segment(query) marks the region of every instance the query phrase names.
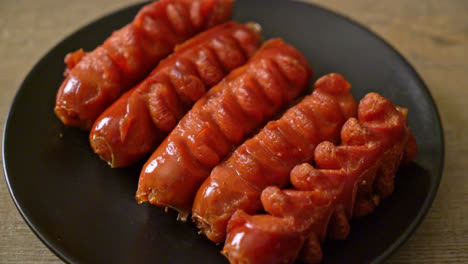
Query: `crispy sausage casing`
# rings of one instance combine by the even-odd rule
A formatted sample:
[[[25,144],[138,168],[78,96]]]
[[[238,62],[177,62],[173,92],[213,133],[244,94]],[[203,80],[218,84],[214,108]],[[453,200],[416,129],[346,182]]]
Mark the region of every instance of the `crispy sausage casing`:
[[[235,146],[239,144],[255,129],[271,118],[282,108],[304,91],[312,76],[311,68],[304,57],[295,49],[278,38],[266,42],[257,53],[246,65],[235,70],[203,96],[183,118],[157,149],[146,163],[141,173],[136,197],[139,202],[149,201],[153,204],[174,208],[179,211],[179,217],[184,220],[191,211],[193,199],[199,187],[212,170],[231,150]]]
[[[101,114],[94,124],[89,136],[92,149],[113,167],[123,167],[129,165],[154,150],[164,137],[174,128],[177,123],[198,99],[210,88],[216,84],[232,70],[244,64],[257,50],[260,45],[259,25],[253,24],[244,25],[233,22],[228,22],[200,34],[176,48],[174,53],[158,65],[142,82],[122,96]]]
[[[232,155],[224,162],[214,168],[209,177],[200,188],[195,199],[192,212],[194,220],[211,241],[224,242],[227,224],[233,213],[238,209],[242,209],[249,213],[254,213],[261,209],[260,196],[263,189],[270,185],[285,187],[289,182],[289,173],[294,166],[301,163],[310,161],[313,157],[314,150],[317,144],[324,140],[338,141],[341,127],[348,118],[356,115],[356,103],[349,91],[350,85],[340,74],[329,74],[319,79],[314,86],[314,92],[305,98],[298,104],[290,109],[278,120],[270,122],[256,135],[238,147]]]
[[[65,59],[67,66],[65,73],[65,78],[58,91],[56,98],[55,113],[65,125],[75,126],[85,130],[89,130],[98,116],[114,101],[123,93],[143,78],[156,66],[159,61],[170,53],[175,45],[184,41],[199,32],[215,25],[225,22],[231,17],[232,9],[232,0],[161,0],[147,5],[140,10],[133,21],[121,29],[116,31],[100,46],[88,53],[81,50],[68,54]]]
[[[318,251],[313,252],[306,258],[300,258],[305,263],[319,263],[322,257],[321,242],[326,235],[327,225],[334,208],[334,197],[338,192],[332,188],[318,191],[292,190],[281,190],[276,186],[269,186],[262,192],[261,199],[268,214],[250,215],[241,210],[235,212],[228,224],[228,236],[222,253],[229,259],[230,263],[269,264],[283,264],[294,263],[303,252],[303,248],[307,247],[314,249],[318,247]]]
[[[337,146],[327,141],[320,143],[315,150],[314,157],[317,169],[307,163],[296,166],[291,172],[291,183],[297,189],[281,190],[275,186],[269,186],[262,192],[261,201],[267,214],[257,215],[250,215],[241,210],[235,212],[228,225],[228,236],[223,251],[231,263],[292,263],[298,258],[303,263],[319,263],[322,258],[321,244],[326,237],[344,239],[349,233],[349,218],[362,216],[358,203],[363,201],[359,196],[360,191],[373,197],[386,197],[393,188],[393,179],[405,153],[412,152],[413,156],[407,156],[406,160],[413,158],[417,151],[406,123],[406,110],[395,106],[388,100],[377,94],[371,92],[360,102],[358,115],[360,119],[350,118],[341,129],[341,145]],[[271,248],[275,248],[274,252],[266,252]],[[366,208],[365,213],[371,212]]]

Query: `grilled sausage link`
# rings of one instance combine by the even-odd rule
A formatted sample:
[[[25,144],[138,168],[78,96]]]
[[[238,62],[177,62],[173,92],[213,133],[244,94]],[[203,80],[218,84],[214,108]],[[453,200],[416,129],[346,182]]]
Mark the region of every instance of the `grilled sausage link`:
[[[255,24],[244,25],[233,22],[228,22],[204,32],[176,47],[175,52],[161,63],[139,84],[121,97],[101,114],[93,125],[89,137],[91,146],[95,152],[112,167],[124,167],[133,163],[156,149],[157,146],[198,99],[210,88],[216,84],[230,72],[234,69],[244,64],[256,52],[260,45],[259,25]]]
[[[98,116],[123,93],[142,79],[156,66],[158,62],[172,52],[175,45],[184,41],[199,32],[230,19],[232,11],[232,0],[159,0],[144,6],[138,13],[133,21],[121,29],[116,31],[100,46],[88,53],[81,50],[68,54],[65,58],[66,65],[65,78],[58,90],[56,98],[55,112],[59,119],[66,125],[79,127],[84,130],[89,130]]]
[[[249,213],[254,213],[261,209],[260,196],[263,189],[270,185],[285,187],[289,182],[289,173],[294,166],[301,163],[310,161],[313,157],[314,150],[317,144],[326,139],[337,143],[342,124],[350,117],[356,115],[356,103],[349,91],[350,85],[340,74],[330,74],[321,78],[315,83],[313,93],[305,98],[298,104],[290,109],[278,120],[270,122],[256,135],[238,147],[235,151],[226,161],[214,168],[209,177],[200,188],[194,202],[192,214],[200,229],[214,242],[221,242],[225,240],[227,222],[237,209],[242,209]]]
[[[226,78],[213,88],[194,105],[157,149],[145,164],[140,176],[136,198],[140,203],[147,201],[153,204],[173,208],[179,211],[179,218],[185,220],[191,211],[193,199],[199,187],[212,170],[231,150],[235,146],[239,144],[255,129],[271,118],[283,107],[304,91],[312,76],[311,68],[304,57],[295,49],[280,39],[274,39],[266,42],[257,53],[247,64],[231,72]]]
[[[377,94],[371,93],[361,100],[358,112],[359,119],[349,118],[341,130],[342,143],[339,147],[328,141],[320,143],[315,150],[314,157],[317,169],[307,163],[295,166],[290,175],[292,184],[296,189],[281,190],[276,186],[269,186],[262,192],[261,201],[267,214],[250,215],[241,210],[237,211],[229,221],[227,238],[223,251],[231,263],[293,263],[297,258],[303,263],[319,263],[323,256],[321,245],[326,237],[344,239],[350,233],[348,220],[352,217],[358,217],[362,215],[358,193],[362,191],[373,196],[385,197],[390,193],[386,186],[393,185],[393,178],[409,147],[414,155],[406,160],[413,158],[417,151],[406,123],[406,110],[395,106],[388,100]],[[382,180],[385,184],[381,185]]]

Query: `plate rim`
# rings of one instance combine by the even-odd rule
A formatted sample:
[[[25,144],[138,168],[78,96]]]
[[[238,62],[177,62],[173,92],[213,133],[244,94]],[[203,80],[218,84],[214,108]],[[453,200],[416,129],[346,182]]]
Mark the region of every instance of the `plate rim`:
[[[429,211],[438,192],[445,165],[445,136],[440,112],[432,94],[421,76],[413,65],[390,43],[378,34],[359,22],[346,15],[318,4],[295,0],[282,0],[285,2],[307,6],[311,6],[348,23],[359,28],[384,45],[398,57],[428,96],[429,102],[433,107],[436,124],[441,133],[439,138],[440,144],[441,157],[439,161],[440,169],[436,174],[437,178],[432,183],[424,200],[417,214],[406,227],[400,236],[383,251],[376,258],[369,263],[375,264],[382,263],[395,253],[398,249],[402,247],[418,228]],[[12,119],[13,108],[18,104],[19,96],[25,89],[25,83],[33,74],[37,70],[37,66],[47,60],[53,51],[66,42],[72,37],[80,34],[95,24],[108,19],[118,13],[126,11],[126,10],[143,6],[150,2],[148,1],[128,5],[106,13],[78,27],[59,41],[45,52],[36,62],[31,68],[21,82],[15,93],[8,109],[4,123],[2,137],[2,159],[4,176],[8,190],[16,208],[28,226],[44,245],[52,252],[63,261],[67,263],[74,263],[73,259],[67,256],[58,248],[45,238],[24,212],[12,189],[8,172],[5,145],[9,124]]]

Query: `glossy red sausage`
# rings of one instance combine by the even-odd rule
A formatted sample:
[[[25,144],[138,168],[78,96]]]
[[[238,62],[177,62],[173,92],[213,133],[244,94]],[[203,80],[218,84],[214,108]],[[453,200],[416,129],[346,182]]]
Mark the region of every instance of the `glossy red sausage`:
[[[176,48],[174,53],[158,65],[143,81],[120,98],[99,116],[92,128],[89,137],[92,149],[113,167],[123,167],[129,165],[155,150],[157,146],[198,99],[210,88],[218,82],[234,69],[241,66],[256,52],[260,45],[259,25],[253,24],[244,25],[233,22],[229,22],[213,28],[192,38]]]
[[[269,263],[293,263],[297,258],[303,263],[320,263],[322,256],[321,245],[326,235],[335,238],[344,239],[349,233],[349,219],[356,216],[359,190],[364,190],[373,196],[385,197],[388,190],[382,190],[378,182],[384,180],[387,186],[392,185],[395,174],[408,147],[415,148],[408,140],[411,136],[406,123],[406,110],[396,107],[388,100],[371,92],[359,104],[359,121],[353,117],[347,121],[341,131],[342,144],[338,146],[326,141],[319,144],[315,150],[314,157],[317,169],[306,163],[296,166],[291,172],[291,182],[296,189],[282,190],[275,186],[268,187],[262,192],[261,201],[267,214],[251,216],[241,210],[234,214],[228,225],[228,236],[223,251],[231,263]],[[275,248],[273,252],[267,252],[271,248]]]
[[[88,53],[81,50],[68,54],[65,59],[67,66],[65,73],[65,78],[58,91],[56,98],[55,113],[65,125],[75,126],[85,130],[89,130],[98,116],[124,92],[130,88],[143,78],[156,66],[159,61],[171,52],[175,45],[184,41],[199,32],[230,19],[232,11],[232,0],[159,0],[147,5],[140,10],[133,21],[121,29],[116,31],[100,46]]]
[[[308,191],[302,190],[281,190],[276,186],[269,186],[262,192],[261,199],[266,209],[267,214],[250,215],[241,210],[236,211],[229,222],[227,229],[228,235],[222,253],[229,259],[230,263],[269,264],[284,264],[293,263],[300,258],[303,263],[319,263],[322,257],[321,244],[326,235],[327,225],[334,208],[334,197],[338,190],[330,189]],[[304,248],[316,249],[320,249],[307,255],[307,259],[300,255],[306,255]]]
[[[256,54],[247,64],[231,72],[226,78],[213,88],[195,104],[153,154],[146,163],[141,173],[136,198],[140,203],[148,201],[153,204],[173,208],[179,211],[179,218],[185,219],[191,211],[193,199],[198,188],[211,171],[231,150],[235,146],[239,144],[255,129],[271,118],[282,108],[304,91],[312,76],[312,72],[305,58],[295,49],[278,38],[265,42]]]
[[[278,120],[270,122],[256,135],[238,147],[228,159],[213,169],[210,176],[203,184],[199,190],[195,199],[192,212],[194,220],[209,239],[215,242],[223,242],[226,234],[226,226],[233,213],[238,209],[242,209],[249,213],[254,213],[261,209],[260,196],[263,189],[270,185],[285,187],[289,182],[289,173],[294,166],[301,163],[310,161],[313,157],[314,150],[317,144],[324,140],[338,141],[341,127],[348,118],[356,115],[356,103],[349,91],[350,87],[349,83],[339,74],[330,74],[321,78],[315,83],[312,95],[307,96],[298,104],[290,109]]]

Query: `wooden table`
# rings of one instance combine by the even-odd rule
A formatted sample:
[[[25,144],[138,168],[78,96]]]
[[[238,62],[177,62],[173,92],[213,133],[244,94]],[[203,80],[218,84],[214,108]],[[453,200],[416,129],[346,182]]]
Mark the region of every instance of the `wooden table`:
[[[419,1],[405,0],[384,0],[380,1],[366,0],[307,0],[328,8],[353,19],[368,27],[381,36],[403,54],[422,76],[429,88],[439,108],[443,123],[446,143],[446,161],[442,181],[436,199],[425,219],[411,238],[390,258],[389,263],[468,263],[468,177],[465,169],[468,164],[468,108],[465,106],[468,102],[468,0],[423,0]],[[41,57],[58,42],[77,29],[98,17],[139,1],[131,0],[91,0],[71,1],[49,0],[0,0],[0,126],[2,130],[11,101],[21,82],[28,72]],[[0,263],[62,263],[59,259],[40,242],[26,224],[15,207],[8,192],[4,177],[0,177]]]

